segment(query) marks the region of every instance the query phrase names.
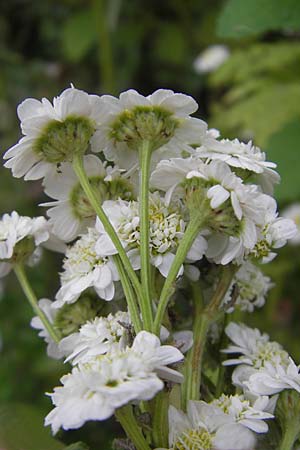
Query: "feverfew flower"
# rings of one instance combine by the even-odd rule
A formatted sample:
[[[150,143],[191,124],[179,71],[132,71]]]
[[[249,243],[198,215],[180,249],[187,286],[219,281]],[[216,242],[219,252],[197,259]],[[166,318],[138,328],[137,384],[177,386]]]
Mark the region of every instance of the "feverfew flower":
[[[64,353],[60,351],[57,343],[53,341],[53,340],[44,326],[42,322],[38,316],[32,318],[30,325],[33,328],[41,331],[37,334],[44,339],[47,344],[47,352],[48,356],[55,359],[59,359],[63,357]],[[39,307],[44,313],[52,325],[54,324],[56,313],[57,315],[57,310],[52,307],[53,302],[48,299],[44,298],[39,300],[38,305]]]
[[[264,433],[268,431],[268,425],[263,421],[266,419],[270,419],[274,418],[273,414],[267,411],[269,404],[269,399],[267,396],[259,397],[252,401],[243,395],[227,395],[223,394],[218,398],[209,403],[221,409],[224,413],[229,415],[233,418],[234,422],[238,423],[257,433]]]
[[[97,127],[98,119],[99,97],[94,95],[90,95],[73,87],[63,91],[59,97],[54,98],[52,105],[45,97],[40,101],[30,98],[23,101],[18,107],[18,115],[21,122],[21,128],[24,135],[19,142],[5,153],[4,158],[8,160],[4,166],[12,169],[13,176],[18,178],[25,176],[25,180],[32,180],[44,177],[48,171],[53,169],[53,165],[59,164],[65,161],[71,161],[75,153],[83,154],[87,150],[89,142]]]
[[[228,313],[233,312],[234,308],[237,306],[243,311],[253,312],[255,307],[261,308],[265,303],[265,299],[268,292],[273,286],[270,278],[264,275],[260,269],[247,260],[239,269],[237,273],[236,273],[229,289],[223,300],[223,305]],[[236,286],[238,294],[233,306],[230,306],[232,289]]]
[[[82,235],[67,251],[63,266],[64,270],[61,274],[61,287],[56,295],[56,300],[53,304],[54,308],[59,308],[66,303],[73,303],[79,298],[80,294],[88,288],[93,287],[100,298],[109,301],[113,299],[115,292],[114,282],[119,279],[117,270],[111,258],[98,256],[95,251],[95,245],[99,236],[98,232],[94,228],[89,228],[87,233]]]
[[[186,226],[180,209],[172,205],[167,205],[157,192],[150,196],[149,215],[150,237],[149,247],[151,259],[151,264],[156,267],[164,277],[166,277],[173,262],[178,244],[184,233]],[[139,248],[140,244],[140,230],[139,203],[135,201],[128,202],[121,200],[116,201],[106,201],[103,205],[104,210],[115,229],[135,269],[140,269],[140,264]],[[95,248],[98,254],[104,256],[116,254],[117,252],[112,242],[99,219],[97,219],[96,228],[100,235]],[[205,239],[198,235],[187,257],[189,262],[201,259],[207,247]],[[183,267],[180,268],[179,275],[183,274]]]
[[[229,414],[225,414],[220,408],[212,404],[208,404],[202,401],[188,401],[187,414],[186,414],[170,405],[169,410],[169,444],[170,450],[192,450],[196,449],[211,450],[252,450],[256,441],[254,433],[247,428],[240,424],[235,422],[233,418]]]
[[[85,364],[81,364],[73,369],[71,374],[65,375],[61,380],[63,386],[55,388],[54,392],[51,396],[56,408],[46,417],[45,424],[52,425],[52,429],[55,434],[61,426],[65,429],[81,427],[87,420],[104,420],[111,416],[116,409],[134,400],[149,400],[154,397],[156,393],[162,389],[164,385],[158,376],[162,374],[169,379],[173,379],[176,372],[181,380],[180,374],[173,370],[167,368],[166,366],[182,360],[183,356],[179,350],[171,346],[161,346],[160,341],[155,335],[142,330],[136,337],[132,346],[94,359]]]
[[[189,116],[197,110],[197,104],[192,97],[169,90],[160,89],[145,98],[134,90],[129,90],[120,94],[119,98],[106,95],[102,96],[99,117],[101,124],[92,139],[92,150],[97,151],[103,151],[107,159],[116,163],[122,168],[131,169],[137,166],[138,156],[138,148],[143,141],[151,142],[152,148],[155,153],[152,157],[157,160],[175,155],[181,155],[182,151],[192,152],[191,144],[201,143],[201,137],[206,134],[207,124],[201,120]]]
[[[32,218],[25,216],[21,216],[16,212],[14,211],[10,214],[4,214],[0,220],[0,277],[2,277],[9,273],[13,262],[30,258],[32,263],[34,259],[33,253],[40,250],[35,248],[49,239],[49,227],[45,217],[40,217]]]
[[[292,220],[295,222],[297,228],[297,232],[295,236],[291,239],[289,241],[290,244],[295,245],[299,245],[300,243],[300,203],[294,203],[289,206],[283,210],[282,215],[284,218]]]
[[[58,171],[52,170],[45,177],[43,183],[45,193],[50,197],[54,198],[57,201],[44,203],[40,206],[46,206],[51,208],[46,213],[50,218],[53,233],[61,239],[65,241],[71,241],[81,233],[85,232],[88,226],[95,225],[96,215],[87,198],[70,163],[66,162],[61,164]],[[107,199],[123,197],[121,198],[128,199],[132,198],[132,190],[129,182],[117,175],[117,171],[112,175],[108,174],[103,164],[99,158],[94,155],[88,155],[84,157],[83,165],[91,186],[100,205]],[[105,179],[108,175],[109,180]]]
[[[267,193],[272,193],[274,185],[280,183],[280,176],[272,169],[276,168],[276,164],[272,162],[266,161],[266,155],[258,147],[254,146],[250,140],[248,143],[241,142],[237,139],[232,140],[226,139],[217,140],[213,138],[207,138],[204,145],[196,149],[196,152],[201,158],[211,160],[220,160],[226,162],[228,165],[237,169],[242,169],[248,172],[252,172],[259,175],[257,180],[262,186],[263,190]]]
[[[199,74],[212,72],[219,68],[225,61],[229,58],[230,52],[227,46],[218,44],[219,45],[212,45],[206,48],[194,61],[193,65],[195,72]]]
[[[89,362],[97,356],[110,352],[114,349],[119,350],[126,348],[128,341],[129,332],[131,328],[131,321],[127,312],[119,311],[115,314],[110,314],[106,317],[97,317],[91,321],[89,321],[82,326],[77,333],[74,333],[65,338],[60,341],[59,346],[63,354],[67,356],[66,361],[72,361],[72,365]]]
[[[284,365],[289,363],[289,357],[286,351],[284,351],[281,345],[276,342],[269,341],[269,337],[266,333],[261,334],[259,330],[250,328],[243,324],[239,324],[231,322],[225,329],[225,333],[233,343],[233,345],[229,345],[226,349],[222,350],[223,353],[230,354],[240,354],[240,356],[233,359],[230,359],[223,362],[224,365],[235,365],[244,364],[252,366],[255,369],[259,369],[269,362],[281,361]]]

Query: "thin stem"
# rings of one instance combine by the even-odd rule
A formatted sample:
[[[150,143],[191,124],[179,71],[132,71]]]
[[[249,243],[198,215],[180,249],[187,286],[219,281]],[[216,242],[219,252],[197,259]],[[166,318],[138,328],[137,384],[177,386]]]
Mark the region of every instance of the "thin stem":
[[[287,422],[286,424],[286,428],[284,432],[282,440],[280,445],[279,450],[293,450],[294,446],[295,443],[299,436],[300,431],[299,426],[299,419],[297,416],[296,420],[292,420]]]
[[[137,450],[151,450],[143,435],[141,430],[136,421],[133,413],[131,405],[127,405],[115,411],[115,416],[122,426],[125,432],[128,437],[133,443]]]
[[[113,53],[112,51],[110,35],[107,22],[107,16],[105,8],[106,4],[106,0],[92,0],[92,9],[95,22],[95,26],[98,37],[98,53],[99,67],[102,87],[104,91],[111,94],[115,94],[115,84],[114,79],[115,73],[113,65]]]
[[[115,247],[119,255],[124,267],[133,286],[137,295],[139,302],[143,296],[140,283],[134,270],[123,247],[115,230],[111,224],[103,209],[99,203],[90,185],[89,180],[85,172],[83,164],[83,159],[81,155],[75,155],[73,161],[73,168],[84,191],[91,205],[94,209],[96,214],[102,223],[106,232],[107,232]]]
[[[47,330],[49,334],[54,341],[59,344],[60,338],[57,332],[44,313],[38,305],[38,301],[31,287],[26,275],[23,264],[16,264],[14,267],[14,271],[24,293],[32,307],[34,311],[40,319],[44,326]]]
[[[219,309],[223,299],[231,283],[236,268],[231,266],[227,266],[222,269],[222,274],[215,292],[206,308],[202,311],[203,300],[201,291],[199,287],[194,286],[193,290],[193,294],[195,306],[195,316],[193,328],[193,335],[194,343],[187,357],[185,373],[185,381],[184,400],[199,400],[200,396],[200,392],[203,356],[206,342],[207,334],[210,324],[214,322],[219,316]]]
[[[140,222],[140,240],[141,262],[141,282],[144,295],[141,306],[144,328],[148,331],[152,331],[153,321],[152,307],[151,290],[150,252],[149,245],[149,186],[150,166],[152,149],[150,141],[143,141],[143,142],[139,150],[139,159],[141,171],[140,174],[139,204]]]
[[[130,282],[125,271],[119,256],[115,254],[114,261],[116,265],[124,292],[127,302],[128,308],[135,332],[137,333],[142,330],[142,325],[139,313],[139,311],[135,296]]]
[[[168,448],[168,419],[169,397],[169,392],[163,391],[158,394],[153,401],[153,408],[154,406],[153,415],[152,425],[153,431],[153,439],[155,447],[159,447]]]
[[[174,291],[174,284],[181,266],[184,262],[189,251],[195,239],[199,233],[202,227],[205,222],[205,218],[195,215],[191,220],[182,239],[179,244],[177,251],[169,272],[162,289],[159,301],[156,315],[154,323],[154,332],[158,335],[169,300]]]

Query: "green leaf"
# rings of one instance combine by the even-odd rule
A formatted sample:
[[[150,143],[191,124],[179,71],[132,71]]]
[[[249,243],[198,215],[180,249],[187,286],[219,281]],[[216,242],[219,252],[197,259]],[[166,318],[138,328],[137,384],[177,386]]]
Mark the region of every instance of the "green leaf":
[[[282,30],[286,29],[295,31],[300,29],[300,4],[299,0],[229,0],[226,4],[218,19],[217,28],[217,35],[223,38],[236,38],[250,36],[260,34],[270,30]]]
[[[77,443],[72,444],[69,446],[64,448],[63,450],[89,450],[89,448],[85,443],[81,442],[77,442]]]
[[[65,23],[62,35],[63,49],[65,56],[72,62],[78,62],[83,59],[83,58],[95,43],[97,39],[97,35],[95,21],[91,9],[88,9],[74,13]]]
[[[7,450],[63,450],[64,445],[52,437],[49,427],[45,428],[44,425],[44,416],[34,406],[23,404],[15,404],[0,405],[0,448]]]
[[[275,194],[276,198],[281,201],[294,201],[300,199],[300,184],[299,180],[300,174],[300,160],[299,156],[300,148],[300,113],[298,118],[292,121],[271,137],[266,147],[267,149],[268,159],[276,162],[278,166],[277,168],[282,180],[280,185],[276,187]]]

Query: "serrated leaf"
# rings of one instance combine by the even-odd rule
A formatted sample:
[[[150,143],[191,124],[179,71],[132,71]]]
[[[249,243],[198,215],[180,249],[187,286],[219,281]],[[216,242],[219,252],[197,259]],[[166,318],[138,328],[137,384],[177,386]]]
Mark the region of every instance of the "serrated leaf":
[[[217,35],[223,38],[235,38],[255,35],[263,33],[270,30],[300,30],[300,4],[299,0],[229,0],[226,4],[218,19],[217,28]]]
[[[50,429],[44,427],[44,417],[36,408],[30,405],[20,404],[9,404],[0,406],[0,448],[7,450],[63,450],[64,445],[52,437]]]
[[[299,157],[300,147],[300,113],[299,117],[289,123],[278,132],[271,137],[266,147],[268,156],[269,159],[277,163],[277,169],[281,176],[281,184],[276,187],[275,195],[278,200],[285,201],[294,201],[300,199],[300,184],[299,180],[300,170],[300,161]]]
[[[87,53],[92,47],[96,41],[97,35],[95,21],[91,9],[87,9],[75,13],[65,23],[62,35],[63,49],[65,55],[71,62],[79,62]]]

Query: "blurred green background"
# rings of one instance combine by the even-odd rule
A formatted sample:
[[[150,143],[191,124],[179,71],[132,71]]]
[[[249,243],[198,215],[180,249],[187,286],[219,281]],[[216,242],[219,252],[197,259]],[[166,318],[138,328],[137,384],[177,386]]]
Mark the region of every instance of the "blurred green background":
[[[142,0],[90,0],[1,0],[0,5],[0,120],[1,152],[13,145],[21,137],[15,107],[26,97],[51,98],[73,83],[75,87],[99,94],[108,93],[116,94],[129,88],[134,88],[146,95],[158,88],[169,88],[192,95],[199,104],[199,117],[207,120],[210,126],[219,128],[224,137],[250,139],[267,151],[268,159],[277,162],[283,182],[275,191],[281,209],[300,198],[300,0]],[[0,302],[1,363],[0,368],[0,433],[5,441],[5,450],[49,450],[59,448],[51,441],[41,449],[38,436],[33,444],[34,427],[23,424],[21,445],[10,441],[11,421],[2,419],[13,417],[18,427],[24,416],[23,407],[14,405],[13,413],[6,405],[15,402],[34,404],[36,409],[25,414],[45,415],[51,409],[50,400],[43,394],[55,386],[64,369],[61,364],[47,358],[44,344],[29,326],[32,313],[12,275],[4,280],[5,291]],[[264,268],[276,283],[263,310],[242,318],[249,324],[257,326],[270,333],[273,339],[280,341],[299,363],[300,359],[300,311],[299,290],[300,264],[299,246],[289,246],[281,250],[276,260]],[[16,209],[22,215],[42,214],[43,210],[36,205],[45,199],[39,183],[28,183],[12,178],[10,171],[0,167],[0,214]],[[47,253],[39,267],[29,271],[37,296],[52,298],[57,288],[60,258]],[[84,440],[94,449],[111,449],[111,429],[117,426],[112,420],[104,423],[86,425],[83,430],[58,435],[65,443]],[[197,73],[194,61],[203,50],[213,44],[225,44],[229,50],[229,57],[220,67],[209,73]]]

